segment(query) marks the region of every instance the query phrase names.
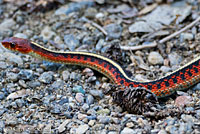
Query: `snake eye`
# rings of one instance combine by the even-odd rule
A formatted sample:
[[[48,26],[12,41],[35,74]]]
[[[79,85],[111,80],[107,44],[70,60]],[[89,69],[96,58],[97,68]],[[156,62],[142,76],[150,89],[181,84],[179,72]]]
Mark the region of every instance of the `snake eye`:
[[[13,48],[15,48],[16,44],[15,46],[15,43],[10,43],[10,47]]]

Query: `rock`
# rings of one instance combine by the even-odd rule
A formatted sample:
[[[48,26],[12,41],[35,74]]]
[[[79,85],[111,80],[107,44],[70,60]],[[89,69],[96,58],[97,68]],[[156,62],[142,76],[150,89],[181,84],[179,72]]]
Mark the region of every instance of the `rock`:
[[[13,36],[16,37],[21,38],[28,39],[28,36],[22,33],[17,33]]]
[[[129,31],[130,33],[141,32],[146,32],[144,33],[148,32],[152,32],[155,30],[153,29],[152,28],[147,22],[141,21],[137,21],[139,22],[136,22],[129,27]],[[161,25],[162,24],[157,24],[160,29]]]
[[[43,130],[42,134],[48,134],[52,133],[51,130],[52,125],[51,124],[47,124]]]
[[[80,103],[84,103],[84,95],[81,93],[76,93],[76,97],[75,95],[76,100]]]
[[[195,117],[191,116],[192,115],[187,115],[183,114],[182,113],[181,118],[184,122],[194,122],[195,121]]]
[[[0,100],[3,100],[5,98],[5,94],[2,92],[0,92]]]
[[[81,120],[82,120],[88,116],[85,114],[83,114],[79,113],[78,115],[78,119]]]
[[[15,81],[13,82],[18,81],[18,74],[11,72],[7,72],[6,75],[7,79],[11,81]]]
[[[68,71],[63,71],[62,73],[62,77],[64,81],[65,81],[69,80],[70,76],[70,72]]]
[[[74,88],[73,86],[72,92],[85,94],[85,90],[81,87],[83,86],[75,86]]]
[[[80,125],[76,130],[76,134],[84,134],[89,128],[90,127],[86,124],[82,125]]]
[[[97,43],[96,46],[96,50],[98,51],[102,50],[101,49],[105,44],[105,43],[104,39],[100,39]]]
[[[200,90],[200,83],[199,83],[193,87],[193,90]]]
[[[95,44],[96,40],[96,38],[94,37],[89,36],[85,36],[82,41],[82,44],[85,45],[91,45]]]
[[[51,82],[53,79],[53,72],[52,72],[48,71],[50,72],[45,72],[41,74],[41,75],[38,79],[40,82],[45,83],[51,83]]]
[[[110,123],[111,120],[109,116],[103,116],[101,115],[97,117],[98,121],[103,124],[107,124]]]
[[[62,6],[56,10],[54,14],[57,15],[61,15],[64,16],[62,15],[66,16],[66,12],[68,9],[68,5],[63,5],[65,6]]]
[[[0,60],[3,60],[1,61],[5,60],[6,62],[6,60],[11,63],[16,63],[14,64],[22,65],[23,63],[23,61],[20,56],[17,55],[13,53],[7,52],[3,52],[5,53],[1,53],[0,56]]]
[[[70,34],[64,36],[64,41],[65,43],[71,51],[74,51],[76,47],[80,46],[80,43],[78,39],[76,39],[76,37],[74,35]]]
[[[92,95],[88,94],[86,99],[86,103],[89,105],[93,104],[94,102],[94,97]]]
[[[64,104],[69,102],[68,98],[63,98],[57,103],[60,105],[64,105]]]
[[[19,85],[23,87],[23,88],[27,88],[27,86],[24,80],[19,80]]]
[[[17,107],[18,108],[22,108],[25,104],[24,100],[20,99],[16,99],[18,100],[15,100]]]
[[[105,26],[105,30],[107,31],[109,39],[117,39],[121,37],[122,31],[122,27],[120,25],[116,24],[109,24]]]
[[[42,36],[44,40],[48,40],[52,39],[52,37],[56,35],[55,32],[52,31],[50,27],[46,26],[45,26],[43,30],[41,32],[41,36]]]
[[[157,52],[150,52],[149,56],[148,57],[148,61],[152,64],[154,65],[159,64],[163,64],[164,60],[162,56]]]
[[[125,127],[121,132],[120,134],[134,134],[135,133],[134,130],[127,127]]]
[[[93,70],[89,68],[85,68],[83,71],[83,75],[84,74],[87,76],[93,76],[94,74]]]
[[[171,52],[168,56],[170,63],[172,66],[177,65],[179,65],[181,63],[182,59],[183,58],[176,53],[174,51],[172,54]]]
[[[15,27],[16,22],[12,19],[4,19],[2,23],[0,25],[1,32],[2,31],[9,29],[11,29],[14,25]]]
[[[90,90],[89,92],[92,96],[97,97],[103,98],[102,97],[104,96],[102,91],[100,90]]]
[[[129,122],[125,125],[129,128],[131,128],[135,125],[134,124],[133,122]]]
[[[73,12],[77,12],[81,10],[85,10],[85,9],[94,5],[94,2],[90,1],[80,1],[82,2],[73,3],[69,4],[68,8],[65,13],[67,14],[65,15],[68,15]]]
[[[192,98],[189,96],[181,96],[177,97],[175,101],[175,105],[178,107],[183,107],[188,104],[192,101]]]
[[[82,111],[87,111],[89,109],[89,105],[85,103],[84,103],[82,107],[80,107],[84,110]]]
[[[18,90],[20,91],[14,92],[12,93],[7,96],[7,99],[15,99],[23,97],[31,94],[31,91],[30,90],[26,90],[22,89],[24,90]]]
[[[62,89],[64,86],[64,82],[62,80],[58,79],[59,80],[54,81],[52,85],[50,86],[54,89]]]
[[[39,87],[41,84],[39,81],[31,81],[27,83],[29,84],[28,85],[33,88]]]
[[[7,67],[7,63],[2,61],[0,61],[0,69],[6,69]]]
[[[97,80],[96,76],[92,76],[90,77],[89,77],[87,81],[88,83],[93,82]]]
[[[32,70],[22,69],[24,70],[20,70],[20,72],[18,74],[20,78],[21,79],[25,80],[29,80],[33,78],[33,71]]]
[[[111,112],[110,111],[109,109],[100,109],[102,110],[98,110],[97,113],[97,114],[102,115],[107,115]]]
[[[97,9],[95,8],[88,8],[85,12],[84,17],[91,19],[94,19],[97,13]]]
[[[180,41],[183,42],[187,40],[189,41],[194,39],[194,35],[191,33],[181,33],[180,36]]]
[[[96,121],[97,120],[90,120],[88,123],[89,126],[94,126],[94,125]]]
[[[166,131],[162,129],[162,130],[159,131],[158,134],[167,134],[167,132]]]
[[[157,31],[161,29],[167,25],[170,25],[176,18],[172,16],[176,16],[176,14],[179,14],[184,15],[179,18],[178,19],[177,23],[179,23],[183,21],[189,14],[190,16],[191,10],[192,12],[192,8],[191,6],[186,4],[184,1],[179,1],[181,2],[174,2],[172,5],[168,4],[164,4],[159,6],[152,11],[152,12],[145,15],[144,16],[137,19],[139,21],[137,21],[129,27],[129,31],[130,33],[141,32],[152,32]]]
[[[171,71],[171,68],[167,66],[162,66],[160,69],[162,72],[167,73]]]
[[[64,132],[66,129],[67,124],[71,122],[70,119],[65,120],[58,128],[57,128],[59,132],[60,133]]]

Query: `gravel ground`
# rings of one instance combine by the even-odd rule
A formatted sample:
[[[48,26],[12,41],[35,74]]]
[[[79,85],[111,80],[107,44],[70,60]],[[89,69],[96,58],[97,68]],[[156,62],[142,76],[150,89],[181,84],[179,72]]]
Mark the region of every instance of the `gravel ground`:
[[[25,4],[19,1],[15,3],[0,0],[0,40],[13,36],[31,39],[32,40],[51,50],[70,51],[85,51],[104,55],[117,61],[123,67],[132,74],[131,78],[139,81],[154,80],[159,78],[187,63],[199,55],[200,49],[200,23],[187,31],[172,39],[154,48],[131,51],[119,50],[119,45],[133,47],[139,45],[147,45],[155,40],[158,41],[164,37],[180,29],[194,20],[199,16],[199,1],[192,0],[174,1],[172,0],[165,3],[160,0],[147,0],[133,3],[124,1],[114,0],[107,2],[100,0],[96,0],[96,2],[85,2],[77,3],[69,2],[58,4],[56,8],[50,10],[45,5],[41,8],[33,10],[26,8]],[[0,47],[0,101],[0,133],[64,133],[90,134],[90,133],[113,134],[138,134],[142,133],[163,134],[171,133],[176,134],[200,134],[200,83],[191,88],[186,91],[180,91],[169,97],[159,100],[160,104],[160,111],[165,110],[166,113],[171,110],[176,112],[167,116],[157,117],[155,114],[150,117],[143,115],[131,114],[123,110],[112,101],[112,97],[104,93],[103,89],[110,81],[104,76],[88,68],[58,64],[38,60],[30,56],[11,52]],[[159,15],[161,20],[157,20]]]

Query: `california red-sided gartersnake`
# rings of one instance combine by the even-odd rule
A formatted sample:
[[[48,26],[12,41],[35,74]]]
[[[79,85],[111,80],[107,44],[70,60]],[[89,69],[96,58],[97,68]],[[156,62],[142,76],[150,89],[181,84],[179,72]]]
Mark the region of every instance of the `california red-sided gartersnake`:
[[[6,39],[2,41],[2,44],[5,48],[25,54],[28,54],[41,59],[53,62],[67,64],[78,65],[82,66],[89,67],[102,73],[110,79],[116,84],[119,85],[137,87],[144,87],[150,90],[158,97],[164,97],[170,95],[176,91],[185,89],[199,82],[200,80],[200,56],[192,61],[179,69],[166,76],[156,80],[148,82],[140,82],[130,79],[120,65],[110,59],[103,56],[91,53],[83,52],[65,52],[53,51],[43,47],[35,42],[30,41],[26,39],[12,37]]]

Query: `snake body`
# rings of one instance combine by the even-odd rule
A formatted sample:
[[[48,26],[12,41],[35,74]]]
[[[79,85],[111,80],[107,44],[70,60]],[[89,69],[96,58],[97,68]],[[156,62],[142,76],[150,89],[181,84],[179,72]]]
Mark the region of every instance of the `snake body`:
[[[200,81],[200,56],[192,61],[179,69],[166,76],[156,80],[148,82],[140,82],[130,79],[120,65],[110,59],[103,56],[91,53],[85,52],[65,52],[53,51],[43,47],[36,43],[26,39],[12,37],[6,39],[2,41],[2,44],[5,48],[25,54],[28,54],[41,59],[53,62],[67,64],[78,65],[88,67],[98,71],[108,77],[114,83],[118,85],[126,86],[131,87],[144,87],[150,90],[158,97],[163,97],[168,96],[172,94],[176,91],[186,89]]]

